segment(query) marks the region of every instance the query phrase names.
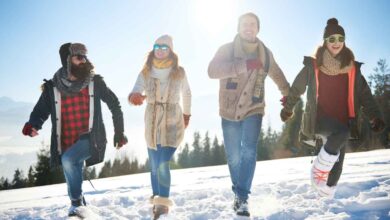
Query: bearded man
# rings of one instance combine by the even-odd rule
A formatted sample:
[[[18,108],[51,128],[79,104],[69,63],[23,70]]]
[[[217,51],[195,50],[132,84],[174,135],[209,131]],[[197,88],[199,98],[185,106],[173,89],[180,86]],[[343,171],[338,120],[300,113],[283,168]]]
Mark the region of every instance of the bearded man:
[[[124,133],[123,115],[120,104],[117,97],[106,85],[101,76],[94,73],[94,67],[87,57],[87,50],[84,44],[78,43],[66,43],[61,46],[59,51],[62,63],[62,67],[56,72],[51,80],[46,80],[42,86],[42,93],[30,116],[29,121],[25,124],[22,132],[24,135],[33,137],[37,135],[43,124],[51,114],[52,128],[50,151],[50,163],[52,170],[62,166],[67,185],[68,193],[71,203],[68,215],[71,216],[77,215],[78,207],[86,205],[85,199],[82,193],[83,171],[84,161],[88,167],[103,161],[107,142],[105,129],[102,117],[101,105],[101,101],[105,102],[109,108],[113,116],[113,121],[115,133],[114,138],[114,146],[121,147],[127,143],[127,139]]]

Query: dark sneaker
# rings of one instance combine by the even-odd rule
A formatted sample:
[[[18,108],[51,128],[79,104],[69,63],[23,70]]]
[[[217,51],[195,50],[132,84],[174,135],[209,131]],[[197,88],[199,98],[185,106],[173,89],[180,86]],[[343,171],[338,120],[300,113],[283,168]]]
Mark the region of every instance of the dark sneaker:
[[[235,212],[238,210],[239,206],[239,200],[237,196],[235,196],[234,199],[233,208]]]
[[[80,215],[78,213],[78,207],[82,206],[86,206],[86,202],[84,196],[82,198],[75,200],[71,200],[71,205],[68,211],[68,215],[69,217],[72,216],[76,216]]]
[[[249,217],[250,215],[249,211],[248,204],[247,200],[245,200],[237,199],[237,204],[238,208],[235,210],[237,215],[241,216],[245,216]]]

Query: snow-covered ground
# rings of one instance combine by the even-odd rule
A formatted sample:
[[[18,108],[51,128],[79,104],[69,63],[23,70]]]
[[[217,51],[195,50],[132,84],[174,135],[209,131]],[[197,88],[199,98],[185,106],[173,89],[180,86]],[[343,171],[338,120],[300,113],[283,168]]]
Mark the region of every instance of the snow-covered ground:
[[[347,154],[345,161],[344,170],[334,199],[319,198],[311,188],[309,180],[309,173],[311,157],[297,158],[258,162],[252,189],[252,193],[249,201],[251,214],[250,219],[361,219],[367,220],[376,219],[390,219],[390,150],[376,150],[376,151]],[[232,210],[233,195],[230,189],[231,185],[227,165],[172,171],[172,180],[171,197],[175,203],[168,216],[161,219],[193,220],[214,219],[249,219],[244,217],[237,217]],[[149,174],[138,174],[120,177],[92,180],[97,192],[91,186],[88,182],[84,182],[84,190],[90,209],[90,220],[99,217],[103,219],[150,219],[151,207],[147,200],[151,193]],[[67,219],[67,211],[69,204],[65,184],[54,185],[14,190],[0,191],[0,219]]]

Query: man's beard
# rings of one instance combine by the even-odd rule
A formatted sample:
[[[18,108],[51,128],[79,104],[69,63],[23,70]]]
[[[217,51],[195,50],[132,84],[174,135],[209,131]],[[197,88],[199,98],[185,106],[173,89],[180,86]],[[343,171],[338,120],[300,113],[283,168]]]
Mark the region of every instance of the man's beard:
[[[90,63],[87,59],[86,63],[82,63],[78,65],[71,65],[71,74],[75,77],[76,77],[78,81],[82,81],[84,80],[91,75],[92,71],[94,67],[91,62]]]

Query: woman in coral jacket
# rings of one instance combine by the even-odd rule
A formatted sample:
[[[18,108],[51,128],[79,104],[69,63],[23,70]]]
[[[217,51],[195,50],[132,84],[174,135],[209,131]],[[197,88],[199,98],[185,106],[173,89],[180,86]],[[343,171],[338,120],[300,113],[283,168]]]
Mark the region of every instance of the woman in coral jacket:
[[[145,64],[141,72],[138,77],[133,89],[129,96],[129,102],[135,105],[141,105],[146,98],[147,104],[145,114],[145,134],[151,170],[151,181],[153,194],[150,199],[153,206],[154,219],[158,219],[160,215],[167,213],[172,202],[169,198],[171,180],[169,162],[183,138],[184,130],[188,125],[190,117],[191,99],[191,92],[184,69],[178,65],[178,57],[173,51],[173,45],[172,38],[168,35],[163,35],[156,40],[152,51],[150,51]],[[183,103],[183,110],[179,103],[181,94]]]
[[[281,120],[285,121],[292,116],[292,111],[299,98],[305,91],[307,86],[307,101],[301,128],[301,136],[308,140],[313,140],[317,138],[322,138],[323,145],[311,168],[311,181],[313,186],[318,192],[322,196],[333,198],[336,190],[336,186],[341,175],[347,140],[356,125],[357,113],[361,107],[370,120],[373,131],[380,131],[385,127],[378,107],[374,100],[369,87],[360,70],[361,63],[355,61],[353,53],[346,45],[345,40],[346,38],[344,30],[338,23],[338,19],[332,18],[327,21],[323,37],[323,45],[318,48],[314,58],[310,57],[304,57],[304,67],[295,79],[290,90],[285,106],[281,112]]]

